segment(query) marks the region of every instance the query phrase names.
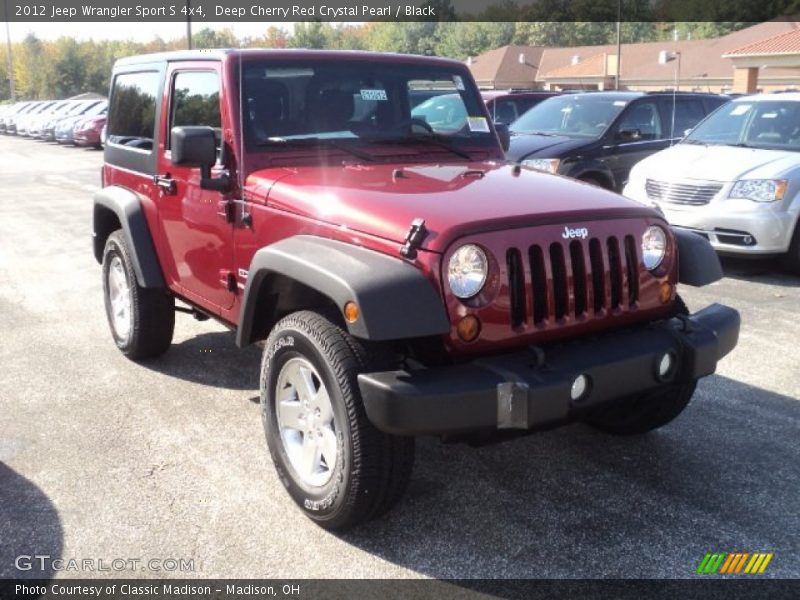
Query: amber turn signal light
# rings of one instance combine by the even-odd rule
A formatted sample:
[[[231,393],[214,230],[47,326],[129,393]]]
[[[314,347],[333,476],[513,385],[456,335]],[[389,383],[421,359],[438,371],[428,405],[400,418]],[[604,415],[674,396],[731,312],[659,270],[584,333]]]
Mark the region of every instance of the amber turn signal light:
[[[661,303],[666,304],[671,300],[672,296],[672,291],[673,289],[671,283],[665,282],[661,284],[659,292],[659,298]]]
[[[357,304],[351,301],[345,304],[344,309],[344,314],[345,320],[349,323],[353,323],[358,320],[360,314],[360,310]]]
[[[478,336],[480,334],[481,326],[479,319],[473,315],[467,315],[458,322],[456,329],[457,329],[457,333],[460,339],[465,342],[473,342]]]

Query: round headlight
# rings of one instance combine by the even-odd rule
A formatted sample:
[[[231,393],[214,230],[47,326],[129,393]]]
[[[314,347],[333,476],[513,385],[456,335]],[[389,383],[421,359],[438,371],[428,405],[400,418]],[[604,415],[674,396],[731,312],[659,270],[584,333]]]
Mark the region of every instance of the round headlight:
[[[475,244],[468,244],[460,247],[451,257],[448,266],[448,283],[454,295],[459,298],[464,299],[471,298],[480,292],[486,281],[488,273],[488,261],[485,252]]]
[[[647,270],[653,270],[660,265],[666,253],[667,243],[667,236],[665,232],[661,227],[655,226],[650,226],[644,233],[642,237],[642,254],[644,265]]]

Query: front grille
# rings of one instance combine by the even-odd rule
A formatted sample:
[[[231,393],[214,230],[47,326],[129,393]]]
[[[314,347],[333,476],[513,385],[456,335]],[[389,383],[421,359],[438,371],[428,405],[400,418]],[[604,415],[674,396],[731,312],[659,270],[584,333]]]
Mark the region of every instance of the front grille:
[[[698,206],[708,204],[713,197],[721,190],[723,184],[713,183],[696,185],[657,181],[650,179],[646,179],[645,189],[648,197],[653,200],[685,205],[693,205]]]
[[[515,328],[525,324],[542,325],[548,322],[559,324],[592,316],[604,316],[611,312],[629,309],[637,304],[639,293],[639,260],[634,237],[629,235],[621,239],[613,236],[604,240],[593,238],[583,241],[577,240],[567,243],[555,242],[548,246],[532,245],[526,251],[511,247],[506,251],[511,326]]]

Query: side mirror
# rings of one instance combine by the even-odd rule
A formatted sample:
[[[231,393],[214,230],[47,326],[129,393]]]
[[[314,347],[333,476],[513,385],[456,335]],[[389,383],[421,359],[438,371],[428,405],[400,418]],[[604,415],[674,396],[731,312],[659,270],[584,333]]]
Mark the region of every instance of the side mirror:
[[[496,132],[502,148],[504,152],[508,152],[510,145],[510,132],[508,124],[495,122],[494,125]]]
[[[201,171],[201,188],[219,191],[227,191],[230,186],[229,178],[225,175],[215,179],[211,177],[211,167],[217,162],[216,135],[214,129],[207,126],[182,126],[171,129],[171,160],[174,165],[194,168],[199,167]]]

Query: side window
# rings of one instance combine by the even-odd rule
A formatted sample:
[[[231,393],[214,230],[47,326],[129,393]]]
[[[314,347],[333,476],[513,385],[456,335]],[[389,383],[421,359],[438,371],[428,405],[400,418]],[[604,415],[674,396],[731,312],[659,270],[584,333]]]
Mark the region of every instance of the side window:
[[[662,138],[661,124],[655,100],[649,100],[633,104],[621,118],[618,128],[618,136],[629,141],[635,141],[654,140]],[[624,135],[620,136],[621,132],[629,132],[630,137]]]
[[[493,115],[495,122],[508,125],[516,119],[518,115],[515,101],[510,99],[503,99],[495,102],[494,105]]]
[[[704,108],[701,100],[696,98],[677,98],[675,104],[674,127],[674,137],[683,137],[685,130],[693,128],[698,122],[704,118],[705,114]],[[668,119],[668,127],[670,124],[672,103],[671,99],[667,99],[665,105],[667,109]]]
[[[121,73],[115,77],[110,100],[110,117],[107,129],[107,143],[143,150],[152,150],[155,125],[156,98],[160,75],[156,72]]]
[[[171,147],[170,133],[173,127],[184,126],[208,126],[214,128],[216,135],[218,153],[221,145],[221,120],[219,100],[220,88],[217,72],[199,71],[177,72],[173,81],[171,105],[171,112],[167,140],[167,148]]]

